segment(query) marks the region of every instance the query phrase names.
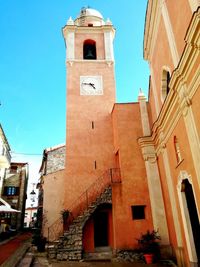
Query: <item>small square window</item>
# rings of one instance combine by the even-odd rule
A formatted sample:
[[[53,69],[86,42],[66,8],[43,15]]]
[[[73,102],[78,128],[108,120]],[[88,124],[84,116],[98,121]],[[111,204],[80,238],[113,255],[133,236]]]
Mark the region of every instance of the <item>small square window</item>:
[[[135,206],[131,206],[132,214],[132,219],[134,220],[138,220],[145,219],[145,207],[147,206],[143,205],[133,205]]]

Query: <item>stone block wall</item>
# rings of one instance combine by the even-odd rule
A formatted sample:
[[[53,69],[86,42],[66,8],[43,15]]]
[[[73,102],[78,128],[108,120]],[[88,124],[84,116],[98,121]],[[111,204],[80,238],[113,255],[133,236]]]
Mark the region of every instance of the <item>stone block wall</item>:
[[[46,174],[48,174],[61,170],[65,168],[65,146],[62,146],[50,151],[48,151],[47,161],[46,170]]]

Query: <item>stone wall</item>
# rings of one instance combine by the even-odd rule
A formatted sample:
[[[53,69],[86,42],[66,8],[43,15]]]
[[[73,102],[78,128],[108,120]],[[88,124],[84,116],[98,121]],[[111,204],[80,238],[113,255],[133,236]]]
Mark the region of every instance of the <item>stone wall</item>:
[[[65,146],[62,146],[50,151],[48,151],[47,161],[46,170],[46,174],[48,174],[61,170],[65,168]]]

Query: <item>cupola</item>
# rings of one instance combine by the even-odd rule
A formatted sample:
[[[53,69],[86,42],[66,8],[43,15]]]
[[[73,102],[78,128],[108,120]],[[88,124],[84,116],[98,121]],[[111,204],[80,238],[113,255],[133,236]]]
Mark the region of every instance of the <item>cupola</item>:
[[[88,27],[96,26],[100,26],[105,25],[105,23],[103,19],[103,17],[100,12],[94,9],[87,7],[89,8],[82,8],[80,13],[76,19],[75,20],[75,25],[80,26],[90,26]]]

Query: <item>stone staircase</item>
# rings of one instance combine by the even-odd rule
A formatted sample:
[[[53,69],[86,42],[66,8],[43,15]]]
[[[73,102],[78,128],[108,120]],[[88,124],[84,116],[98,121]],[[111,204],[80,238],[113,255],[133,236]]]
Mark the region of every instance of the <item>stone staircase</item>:
[[[50,259],[65,260],[81,260],[83,257],[82,251],[83,249],[82,236],[83,238],[83,229],[85,225],[85,224],[97,208],[100,205],[106,203],[112,203],[112,191],[111,186],[108,186],[96,199],[95,201],[91,203],[87,209],[83,213],[73,220],[72,224],[69,226],[69,230],[64,232],[63,236],[60,237],[58,241],[50,243],[48,247],[48,256]],[[110,255],[108,251],[106,257],[110,257]]]

